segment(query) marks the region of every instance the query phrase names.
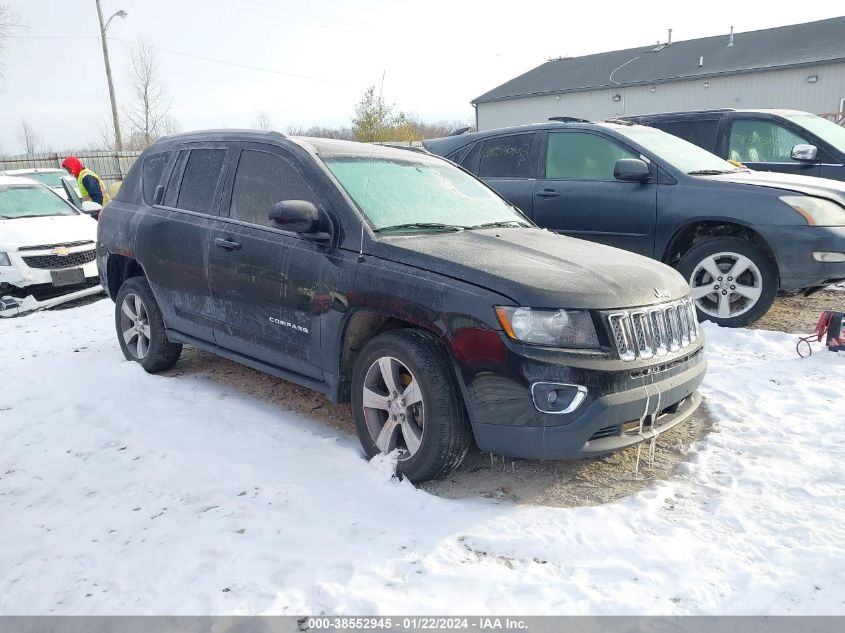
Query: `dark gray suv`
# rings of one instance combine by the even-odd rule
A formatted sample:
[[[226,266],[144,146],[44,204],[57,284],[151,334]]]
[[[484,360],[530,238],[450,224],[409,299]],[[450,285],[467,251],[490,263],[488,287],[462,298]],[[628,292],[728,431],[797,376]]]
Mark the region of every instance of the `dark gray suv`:
[[[845,183],[833,180],[756,172],[734,165],[690,143],[654,128],[626,123],[550,122],[541,124],[487,131],[424,141],[424,145],[433,153],[445,156],[481,178],[540,226],[555,232],[619,247],[660,260],[675,267],[690,284],[700,318],[733,327],[750,324],[767,312],[779,289],[813,289],[845,278]]]
[[[845,127],[817,115],[802,111],[775,109],[743,110],[724,109],[700,111],[678,112],[626,117],[629,121],[654,127],[695,144],[727,160],[737,161],[754,170],[827,178],[845,181]],[[845,112],[840,117],[845,120]]]

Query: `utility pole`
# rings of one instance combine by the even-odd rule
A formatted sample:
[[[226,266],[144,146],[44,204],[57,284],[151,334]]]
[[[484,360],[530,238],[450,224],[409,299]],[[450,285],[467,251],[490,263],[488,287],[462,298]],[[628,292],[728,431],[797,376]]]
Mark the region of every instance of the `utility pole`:
[[[111,19],[116,16],[125,17],[126,13],[123,11],[119,11],[109,18],[108,22],[104,23],[100,4],[100,0],[96,0],[96,4],[100,28],[101,38],[105,68],[108,84],[112,111],[115,140],[115,149],[119,152],[123,150],[123,145],[119,122],[118,111],[113,83],[106,37],[106,30]]]

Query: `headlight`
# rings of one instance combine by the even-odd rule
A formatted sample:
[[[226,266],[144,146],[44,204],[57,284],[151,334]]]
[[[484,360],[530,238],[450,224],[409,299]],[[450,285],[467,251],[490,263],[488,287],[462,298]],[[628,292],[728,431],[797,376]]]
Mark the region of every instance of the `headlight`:
[[[9,257],[7,253],[5,252],[0,252],[0,266],[11,266],[11,262]]]
[[[506,334],[512,339],[527,343],[556,347],[598,349],[599,344],[594,324],[588,311],[568,310],[539,310],[525,307],[497,306],[495,311],[499,321]]]
[[[805,218],[809,225],[832,226],[845,225],[845,208],[834,202],[823,198],[808,196],[782,196],[779,199],[791,207]]]

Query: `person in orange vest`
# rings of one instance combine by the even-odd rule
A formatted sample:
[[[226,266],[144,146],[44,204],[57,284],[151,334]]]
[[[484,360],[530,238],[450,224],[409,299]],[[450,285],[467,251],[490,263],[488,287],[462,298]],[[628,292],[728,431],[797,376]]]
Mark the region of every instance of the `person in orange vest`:
[[[110,200],[108,191],[100,177],[93,171],[84,167],[81,161],[76,156],[69,156],[62,162],[62,166],[66,171],[77,179],[80,195],[82,201],[92,201],[104,207]]]

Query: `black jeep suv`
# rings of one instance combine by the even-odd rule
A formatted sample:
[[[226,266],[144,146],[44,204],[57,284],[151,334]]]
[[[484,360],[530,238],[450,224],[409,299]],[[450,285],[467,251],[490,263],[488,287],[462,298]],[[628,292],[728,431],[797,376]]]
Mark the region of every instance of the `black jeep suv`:
[[[690,284],[700,319],[731,327],[743,327],[763,316],[780,290],[818,288],[845,278],[845,183],[826,179],[755,172],[736,166],[688,142],[654,128],[623,122],[571,122],[554,122],[479,132],[423,141],[431,152],[451,159],[489,184],[541,227],[575,237],[593,240],[658,259],[675,267]]]
[[[367,455],[399,449],[399,471],[415,482],[435,477],[459,465],[473,436],[482,450],[526,458],[559,458],[604,453],[648,439],[687,418],[701,402],[697,390],[707,367],[687,283],[669,267],[637,255],[560,236],[538,228],[484,184],[447,161],[425,153],[339,141],[286,137],[274,132],[220,131],[167,136],[145,151],[131,169],[117,197],[100,215],[97,254],[101,280],[115,302],[116,335],[124,355],[153,373],[173,366],[185,342],[325,393],[334,402],[351,400],[359,437]]]

